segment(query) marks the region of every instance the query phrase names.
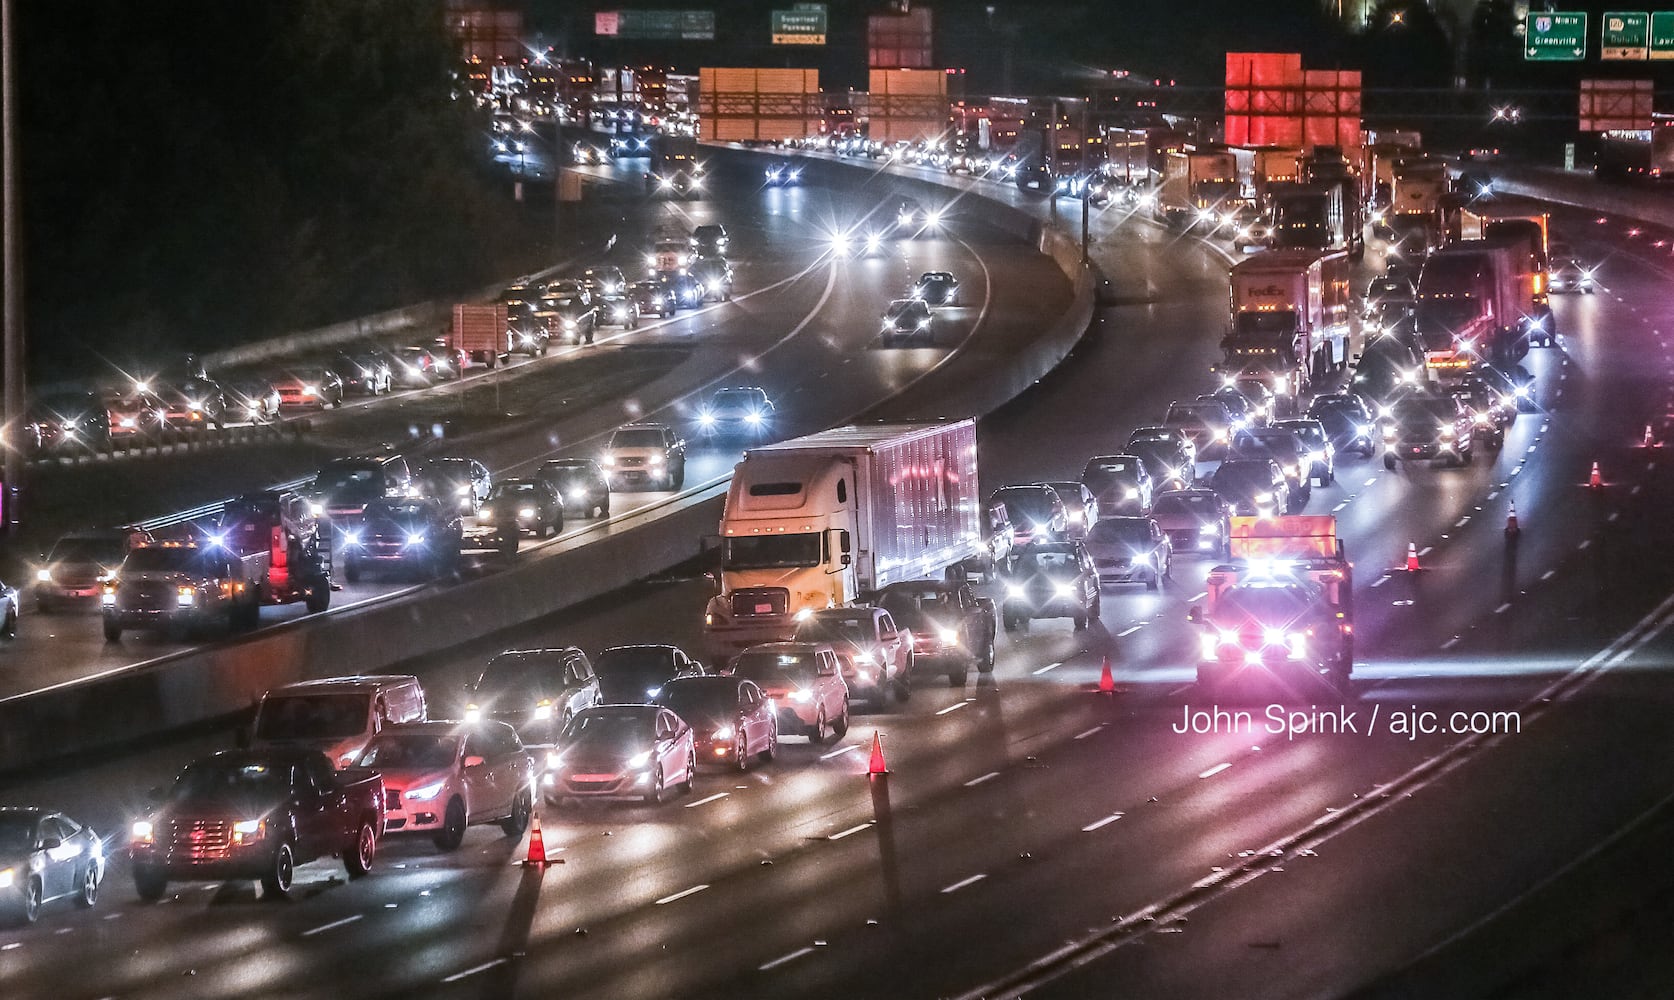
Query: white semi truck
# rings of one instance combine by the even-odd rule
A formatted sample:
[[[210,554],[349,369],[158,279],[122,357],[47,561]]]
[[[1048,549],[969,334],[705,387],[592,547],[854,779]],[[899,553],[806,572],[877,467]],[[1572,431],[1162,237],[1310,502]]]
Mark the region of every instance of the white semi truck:
[[[974,421],[848,426],[749,450],[734,471],[720,525],[721,558],[718,593],[707,604],[704,635],[707,658],[719,664],[754,644],[789,639],[800,617],[822,608],[845,605],[894,582],[941,577],[949,567],[979,564],[988,554],[982,531]]]

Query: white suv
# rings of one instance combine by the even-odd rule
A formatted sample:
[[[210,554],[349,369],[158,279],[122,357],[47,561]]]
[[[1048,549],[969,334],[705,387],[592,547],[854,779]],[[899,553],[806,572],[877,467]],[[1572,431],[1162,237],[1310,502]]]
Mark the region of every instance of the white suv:
[[[730,671],[733,675],[754,681],[772,701],[780,734],[804,734],[814,743],[832,742],[843,737],[849,729],[848,689],[840,673],[838,657],[831,645],[823,642],[772,642],[749,647],[736,658]]]

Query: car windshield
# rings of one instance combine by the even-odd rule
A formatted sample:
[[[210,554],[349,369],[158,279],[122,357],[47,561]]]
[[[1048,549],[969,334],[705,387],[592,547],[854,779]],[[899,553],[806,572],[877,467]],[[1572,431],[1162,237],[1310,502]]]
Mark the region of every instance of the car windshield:
[[[1079,573],[1079,564],[1074,553],[1065,551],[1045,551],[1031,550],[1018,558],[1015,563],[1014,574],[1020,576],[1040,574],[1056,577],[1074,576]]]
[[[1152,513],[1157,517],[1170,516],[1179,516],[1206,517],[1215,515],[1217,503],[1214,498],[1201,495],[1164,495],[1157,497]]]
[[[156,546],[136,549],[129,553],[122,565],[125,571],[150,572],[193,572],[211,568],[206,565],[206,555],[202,550],[188,547]]]
[[[548,466],[540,470],[541,477],[562,485],[568,485],[574,483],[584,483],[590,479],[588,470],[584,467],[572,466]]]
[[[625,713],[616,711],[584,711],[573,718],[565,728],[560,738],[567,748],[583,747],[616,752],[634,751],[650,745],[655,738],[655,715],[650,711]]]
[[[660,448],[665,445],[663,433],[660,429],[643,428],[617,430],[610,441],[610,448]]]
[[[956,610],[955,595],[939,589],[929,588],[920,590],[902,589],[891,589],[882,596],[880,604],[898,623],[915,624],[933,616],[940,616]]]
[[[998,498],[1006,507],[1010,517],[1015,521],[1027,518],[1038,521],[1050,519],[1053,515],[1051,499],[1045,490],[1006,490],[1001,492]]]
[[[48,562],[97,563],[104,565],[115,565],[123,559],[125,543],[120,539],[62,538],[54,545],[48,558]]]
[[[355,735],[365,731],[369,717],[370,694],[359,692],[287,695],[265,698],[259,709],[255,732],[259,740],[313,740],[336,739]]]
[[[0,858],[17,856],[28,852],[34,848],[36,818],[35,814],[13,813],[0,813]]]
[[[618,647],[604,650],[592,665],[602,691],[610,698],[617,699],[627,695],[639,700],[653,696],[662,684],[676,675],[674,660],[667,650],[656,647]]]
[[[416,770],[433,771],[450,767],[456,761],[460,738],[455,735],[386,732],[374,738],[357,762],[359,766],[391,770]]]
[[[1092,462],[1083,474],[1083,481],[1097,493],[1110,486],[1135,482],[1137,471],[1138,461],[1123,461]]]
[[[691,724],[700,720],[717,722],[729,720],[738,706],[737,684],[729,678],[671,682],[658,697],[658,703],[671,710]]]
[[[473,687],[473,693],[481,699],[537,702],[552,695],[559,686],[555,676],[559,670],[558,666],[531,662],[519,656],[495,657],[487,665]]]
[[[496,499],[534,494],[536,490],[535,484],[531,482],[502,482],[494,487],[489,499]]]
[[[1087,542],[1106,544],[1119,543],[1136,544],[1150,541],[1150,527],[1145,520],[1118,518],[1102,520],[1094,525],[1087,533]]]
[[[1274,425],[1292,434],[1307,444],[1315,446],[1323,443],[1323,429],[1315,422],[1295,422],[1285,421]]]
[[[721,390],[715,394],[712,401],[711,408],[715,410],[736,411],[748,411],[757,408],[760,404],[760,398],[757,394],[743,390]]]
[[[1212,481],[1217,490],[1231,490],[1235,491],[1256,488],[1266,489],[1273,485],[1272,473],[1267,462],[1225,462],[1217,470]]]
[[[382,469],[360,465],[350,466],[335,466],[324,469],[315,477],[314,488],[322,494],[375,495],[382,493],[384,484]]]
[[[794,534],[727,537],[725,566],[729,569],[761,569],[817,566],[822,562],[822,533],[798,533]]]
[[[871,618],[851,615],[833,616],[823,616],[803,623],[796,630],[796,641],[817,641],[859,643],[869,642],[874,638]]]
[[[1210,427],[1224,427],[1228,422],[1224,408],[1219,405],[1187,404],[1175,404],[1170,407],[1165,423],[1176,424],[1197,422]]]
[[[1451,420],[1456,414],[1452,400],[1441,398],[1409,397],[1396,402],[1392,411],[1393,418],[1400,422],[1426,422]]]
[[[368,521],[403,524],[414,523],[423,524],[431,508],[421,503],[391,503],[370,507],[366,510],[365,515]]]
[[[781,686],[787,683],[798,685],[810,683],[817,675],[816,658],[813,652],[746,651],[738,657],[733,666],[733,675],[755,681],[759,684],[777,685]]]
[[[169,795],[175,802],[198,799],[271,798],[285,795],[290,789],[290,764],[271,766],[258,763],[239,763],[213,761],[191,765],[179,776]]]

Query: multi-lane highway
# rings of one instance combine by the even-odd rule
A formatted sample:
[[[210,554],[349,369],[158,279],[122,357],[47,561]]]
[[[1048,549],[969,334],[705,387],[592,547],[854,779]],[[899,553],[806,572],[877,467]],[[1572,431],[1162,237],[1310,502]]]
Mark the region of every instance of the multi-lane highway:
[[[1553,227],[1577,249],[1603,260],[1601,293],[1556,303],[1566,349],[1532,353],[1539,408],[1520,417],[1500,453],[1459,470],[1342,459],[1335,486],[1315,489],[1308,511],[1336,514],[1357,571],[1355,691],[1246,689],[1216,706],[1193,683],[1196,640],[1183,618],[1203,589],[1205,564],[1182,558],[1164,591],[1108,590],[1099,627],[1078,634],[1062,621],[1005,636],[993,679],[964,689],[929,684],[828,747],[786,743],[777,762],[746,774],[700,774],[694,792],[667,805],[547,808],[544,839],[562,865],[521,869],[522,843],[474,829],[460,854],[439,857],[427,840],[387,842],[374,877],[348,884],[331,862],[303,868],[294,902],[266,903],[250,882],[185,887],[158,906],[137,903],[120,860],[96,910],[56,912],[34,929],[0,933],[0,985],[16,996],[332,996],[845,997],[1481,995],[1527,995],[1540,980],[1586,982],[1587,961],[1636,934],[1623,920],[1667,878],[1666,861],[1604,867],[1657,830],[1673,754],[1666,739],[1671,530],[1662,514],[1671,485],[1661,449],[1639,447],[1645,423],[1661,440],[1674,397],[1674,315],[1664,305],[1674,257],[1625,223],[1559,211]],[[1067,364],[979,427],[984,485],[1070,477],[1178,398],[1204,390],[1224,321],[1226,260],[1200,245],[1106,211],[1094,250],[1117,295]],[[493,652],[509,646],[667,641],[696,646],[705,582],[663,578],[409,666],[424,678],[437,715],[457,705],[458,685]],[[876,363],[873,379],[889,379],[902,356],[858,356],[827,317],[873,300],[859,268],[910,269],[895,257],[824,271],[814,336],[760,355],[759,380],[783,396],[802,386],[811,426],[849,414],[821,372]],[[148,788],[225,738],[218,733],[12,781],[6,799],[51,802],[120,837]],[[869,416],[936,417],[960,375],[952,364]],[[1279,704],[1337,732],[1269,732],[1269,705]],[[1179,732],[1190,710],[1227,710],[1220,732]],[[996,329],[1018,329],[1037,288],[1022,284],[1012,315],[988,314]],[[866,749],[880,733],[892,774],[866,778]],[[1094,690],[1105,655],[1119,684],[1109,696]],[[1502,530],[1513,501],[1523,530],[1513,544]],[[1403,732],[1413,723],[1489,732]],[[1012,283],[988,265],[995,302]],[[1591,462],[1600,461],[1605,486],[1586,486]],[[1421,571],[1403,568],[1409,542],[1420,552]]]
[[[612,429],[633,419],[670,421],[693,439],[687,484],[692,493],[730,473],[739,447],[705,441],[695,419],[698,405],[718,385],[761,384],[776,403],[776,436],[791,436],[849,420],[886,397],[908,391],[968,350],[987,359],[1007,357],[1039,332],[1032,318],[1061,312],[1068,302],[1068,282],[1031,247],[984,224],[979,213],[951,212],[945,231],[893,242],[887,257],[833,258],[828,233],[879,207],[881,194],[840,195],[818,188],[764,189],[753,170],[715,170],[709,198],[693,202],[657,202],[635,214],[635,236],[618,233],[616,248],[601,257],[637,274],[643,267],[643,253],[659,227],[724,222],[732,236],[737,283],[734,298],[629,330],[602,329],[593,345],[558,349],[554,356],[418,393],[353,403],[314,418],[314,447],[192,453],[147,462],[147,476],[126,475],[124,510],[157,514],[309,474],[324,454],[365,452],[393,440],[415,455],[463,455],[481,460],[499,477],[529,475],[547,458],[597,454]],[[188,644],[137,634],[118,645],[105,644],[93,614],[24,615],[18,641],[0,651],[20,669],[0,671],[0,698],[134,666],[181,651]],[[949,270],[962,274],[968,293],[959,307],[940,311],[931,346],[881,350],[876,329],[884,307],[925,270]],[[116,470],[85,465],[61,471],[49,488],[68,498],[111,497],[96,485]],[[410,579],[347,584],[333,600],[339,607],[377,600],[414,585]],[[619,494],[612,513],[620,521],[669,494]],[[576,520],[569,532],[544,545],[527,545],[519,559],[534,559],[563,547],[589,524]],[[263,611],[264,622],[281,623],[303,614],[300,605]],[[501,561],[487,554],[472,560],[472,573],[493,572]],[[413,446],[410,429],[427,438],[439,424],[454,432]]]

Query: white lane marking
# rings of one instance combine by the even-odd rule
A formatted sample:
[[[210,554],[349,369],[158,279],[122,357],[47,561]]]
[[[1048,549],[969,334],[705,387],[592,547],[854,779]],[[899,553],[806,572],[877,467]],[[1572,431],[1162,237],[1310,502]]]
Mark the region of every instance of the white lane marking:
[[[1455,636],[1442,644],[1441,648],[1445,650],[1451,648],[1461,641],[1461,636]]]
[[[1539,579],[1543,581],[1547,580],[1556,575],[1556,569],[1549,569],[1541,575]]]
[[[935,712],[935,715],[940,716],[946,715],[954,711],[962,708],[966,706],[969,702],[962,701],[953,704]]]
[[[665,905],[698,893],[704,891],[710,887],[708,884],[700,884],[662,898],[655,901],[655,905]]]
[[[1062,665],[1061,662],[1053,662],[1031,672],[1036,675],[1043,674],[1055,669]]]
[[[447,983],[456,982],[506,963],[507,958],[499,958],[444,978],[440,982]]]
[[[708,797],[685,804],[685,808],[695,808],[709,803],[714,802],[729,796],[730,792],[718,792]]]
[[[1427,556],[1432,552],[1433,548],[1432,546],[1427,546],[1418,552],[1419,556]]]
[[[340,927],[353,923],[362,919],[363,915],[355,914],[302,932],[301,937],[309,937]]]
[[[950,894],[964,888],[974,884],[986,878],[986,874],[979,873],[945,887],[939,891],[942,894]]]
[[[1638,484],[1635,484],[1630,491],[1630,495],[1638,495],[1642,489],[1642,485]]]
[[[963,783],[965,787],[974,787],[999,776],[1000,772],[996,771],[992,771]]]
[[[4,945],[0,945],[0,951],[8,951],[20,948],[22,946],[21,942],[11,942]]]
[[[828,760],[859,749],[859,745],[851,744],[834,750],[821,755],[820,760]]]
[[[1377,477],[1373,477],[1367,479],[1364,485],[1368,487],[1375,485],[1377,481]]]
[[[1591,544],[1591,539],[1585,539],[1580,542],[1577,547],[1578,551],[1587,549]]]
[[[1101,723],[1076,735],[1073,739],[1077,741],[1085,739],[1096,734],[1106,727],[1107,723]]]
[[[1620,512],[1613,512],[1608,516],[1607,521],[1614,522],[1618,520],[1620,516]]]
[[[1142,629],[1144,625],[1134,625],[1121,632],[1117,633],[1117,637],[1125,637],[1134,633]]]
[[[1459,528],[1465,526],[1471,519],[1471,515],[1466,515],[1461,517],[1457,522],[1456,520],[1454,527]]]
[[[1531,454],[1536,451],[1536,445],[1529,445],[1526,452]]]
[[[1123,817],[1123,813],[1117,812],[1082,827],[1082,832],[1092,832],[1117,821]]]
[[[1506,602],[1499,605],[1494,611],[1494,615],[1502,614],[1512,606],[1510,602]]]
[[[1199,779],[1206,779],[1214,776],[1228,769],[1233,765],[1229,762],[1224,762],[1214,766],[1199,774]]]
[[[1493,490],[1487,495],[1486,499],[1491,501],[1497,497],[1499,490]]]
[[[1385,574],[1372,583],[1371,587],[1375,588],[1384,584],[1390,579],[1389,575]]]
[[[1346,501],[1341,502],[1333,508],[1333,513],[1338,512],[1345,508],[1348,504],[1348,501],[1344,500]]]
[[[1205,591],[1193,596],[1190,600],[1194,602],[1199,601],[1203,599],[1207,596],[1207,591]]]
[[[868,821],[831,835],[826,838],[830,841],[837,841],[866,830],[870,828],[872,822]]]
[[[815,952],[815,948],[808,946],[789,953],[766,963],[758,967],[758,971],[767,971]]]

